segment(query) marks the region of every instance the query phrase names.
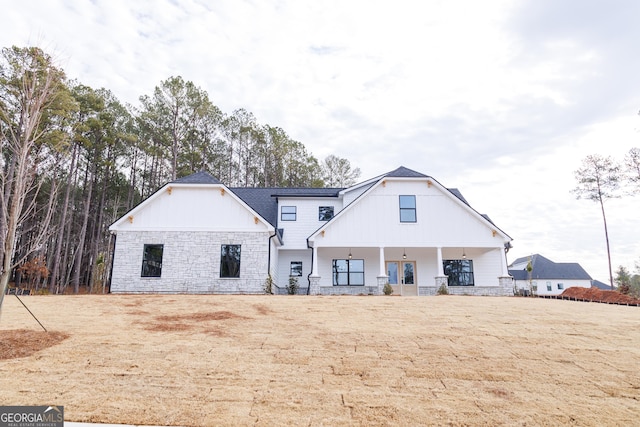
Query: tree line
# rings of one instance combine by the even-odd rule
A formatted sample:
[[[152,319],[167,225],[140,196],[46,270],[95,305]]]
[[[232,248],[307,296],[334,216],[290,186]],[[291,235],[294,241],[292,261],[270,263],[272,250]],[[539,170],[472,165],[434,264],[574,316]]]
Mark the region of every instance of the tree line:
[[[609,199],[640,194],[640,148],[634,147],[629,150],[621,161],[610,156],[604,156],[597,154],[587,156],[582,162],[581,167],[574,172],[575,178],[578,184],[572,192],[579,198],[590,200],[598,203],[602,214],[607,252],[610,286],[614,289],[614,283],[617,283],[620,290],[640,297],[640,261],[636,265],[638,274],[631,276],[624,266],[619,267],[614,280],[610,250],[610,245],[605,208],[605,201]]]
[[[142,95],[138,106],[124,105],[109,89],[96,89],[70,79],[49,54],[38,47],[14,47],[2,49],[0,60],[0,235],[0,307],[9,282],[41,292],[59,293],[71,289],[76,293],[85,285],[92,292],[103,292],[106,285],[112,239],[107,229],[109,225],[167,182],[205,169],[230,187],[346,187],[356,182],[361,172],[346,159],[331,154],[321,162],[300,142],[293,139],[283,129],[259,123],[251,112],[241,108],[226,115],[211,101],[206,91],[178,76],[161,81],[151,95]]]

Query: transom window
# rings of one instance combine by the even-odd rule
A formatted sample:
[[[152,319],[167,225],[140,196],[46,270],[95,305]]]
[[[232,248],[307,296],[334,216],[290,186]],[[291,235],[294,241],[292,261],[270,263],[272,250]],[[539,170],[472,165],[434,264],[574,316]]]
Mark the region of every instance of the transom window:
[[[327,221],[333,218],[334,214],[334,207],[332,206],[320,206],[319,209],[319,221]]]
[[[417,222],[416,205],[416,200],[415,195],[400,195],[399,198],[400,218],[400,222]]]
[[[364,286],[364,259],[333,259],[333,286]]]
[[[222,278],[240,278],[241,245],[234,245],[226,244],[221,246],[220,276]]]
[[[281,220],[284,221],[296,221],[297,213],[297,207],[295,206],[282,206],[281,209]]]
[[[443,263],[444,274],[448,277],[448,286],[474,286],[473,261],[471,260],[461,259],[463,260],[444,260]]]
[[[302,276],[302,261],[291,261],[290,268],[290,276],[294,277],[297,276]]]
[[[163,244],[145,244],[143,251],[143,259],[142,264],[141,277],[161,277],[163,252]]]

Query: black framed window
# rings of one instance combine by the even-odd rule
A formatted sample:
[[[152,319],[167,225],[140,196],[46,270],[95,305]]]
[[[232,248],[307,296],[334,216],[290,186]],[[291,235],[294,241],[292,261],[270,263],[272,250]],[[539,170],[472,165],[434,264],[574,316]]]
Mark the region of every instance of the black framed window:
[[[332,206],[320,206],[319,209],[319,221],[327,221],[333,218],[334,214],[334,207]]]
[[[364,286],[364,259],[333,259],[333,286]]]
[[[141,277],[161,277],[163,253],[163,244],[145,244],[143,250],[143,256],[141,273]]]
[[[240,278],[240,272],[241,250],[241,245],[221,245],[220,278]]]
[[[302,276],[302,261],[292,261],[290,264],[290,276]]]
[[[400,222],[417,222],[416,205],[416,195],[400,195],[399,198],[400,218]]]
[[[281,209],[281,220],[284,221],[296,221],[297,217],[297,207],[295,206],[282,206]]]
[[[448,286],[474,286],[473,261],[471,260],[461,259],[463,260],[444,260],[443,263],[444,274],[448,277]]]

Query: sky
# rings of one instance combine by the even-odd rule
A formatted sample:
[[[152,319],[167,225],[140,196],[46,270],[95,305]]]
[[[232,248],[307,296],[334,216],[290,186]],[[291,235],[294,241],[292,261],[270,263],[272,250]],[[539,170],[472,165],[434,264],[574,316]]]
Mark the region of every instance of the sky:
[[[588,154],[611,156],[620,162],[631,148],[640,146],[640,57],[638,53],[640,2],[633,0],[486,0],[415,1],[191,0],[46,0],[0,0],[0,47],[37,45],[53,56],[69,77],[94,88],[108,88],[123,102],[139,107],[139,98],[171,76],[181,76],[207,92],[212,102],[228,115],[240,107],[253,113],[259,123],[282,128],[320,160],[331,154],[348,159],[365,180],[403,166],[431,176],[448,188],[458,188],[476,210],[489,215],[496,225],[514,239],[507,261],[537,253],[557,262],[579,262],[593,278],[607,283],[609,276],[602,214],[598,203],[576,199],[571,190],[576,187],[574,172]],[[614,271],[621,264],[633,272],[640,261],[640,194],[608,200],[605,205]]]

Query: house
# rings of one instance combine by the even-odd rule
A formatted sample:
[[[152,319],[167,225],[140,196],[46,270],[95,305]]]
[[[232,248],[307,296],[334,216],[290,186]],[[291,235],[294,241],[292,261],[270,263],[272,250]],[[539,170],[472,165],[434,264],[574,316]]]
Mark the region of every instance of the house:
[[[302,294],[381,294],[386,283],[399,295],[434,295],[442,285],[454,294],[493,295],[513,295],[513,282],[507,271],[506,254],[512,239],[489,219],[472,208],[457,189],[448,189],[430,176],[402,167],[348,188],[230,188],[204,171],[168,183],[109,227],[116,236],[110,290],[115,293],[263,293],[267,276],[272,278],[276,292],[283,293],[290,280],[299,284]]]
[[[513,263],[509,265],[509,274],[514,278],[515,284],[515,289],[523,291],[524,293],[531,292],[538,295],[560,295],[566,288],[573,287],[581,287],[590,288],[592,285],[592,279],[586,271],[577,263],[556,263],[538,254],[516,259]],[[527,271],[527,265],[531,264],[531,272]]]

